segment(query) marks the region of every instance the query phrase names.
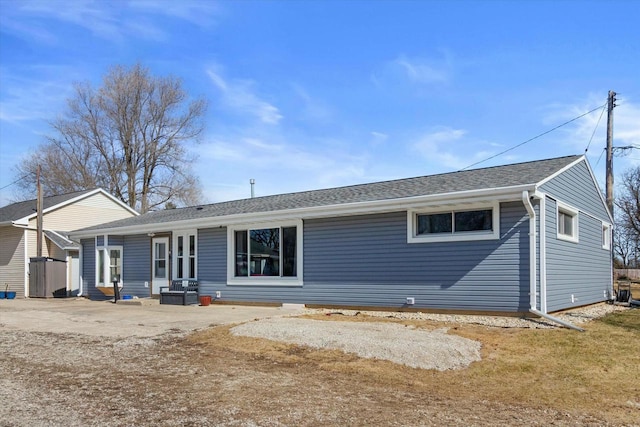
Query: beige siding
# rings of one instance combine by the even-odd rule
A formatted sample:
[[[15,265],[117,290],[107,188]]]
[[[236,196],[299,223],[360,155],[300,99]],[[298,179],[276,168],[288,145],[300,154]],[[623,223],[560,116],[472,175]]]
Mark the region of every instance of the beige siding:
[[[48,230],[63,231],[70,231],[130,217],[134,214],[102,193],[98,193],[46,213],[43,218],[43,228]],[[29,221],[29,230],[27,230],[26,243],[24,236],[24,229],[8,226],[0,226],[0,286],[4,289],[5,283],[9,284],[9,289],[16,292],[18,296],[25,296],[25,269],[28,268],[29,258],[37,256],[37,226],[36,217]],[[42,256],[66,260],[66,253],[44,237]],[[25,259],[25,243],[27,247],[27,259]]]
[[[70,231],[130,217],[135,215],[99,192],[98,193],[74,203],[46,213],[43,218],[43,228],[50,230],[63,231]],[[29,226],[35,228],[37,219],[33,218],[30,222]]]
[[[3,291],[8,284],[8,291],[15,291],[19,297],[24,296],[24,279],[25,275],[24,246],[23,230],[10,226],[0,226],[0,285]]]
[[[37,256],[37,234],[36,230],[27,230],[27,253],[29,258]],[[56,246],[49,241],[43,234],[43,238],[42,255],[43,257],[47,257],[51,256],[49,252],[49,246]],[[28,258],[26,261],[29,262]]]
[[[66,251],[62,249],[61,249],[54,243],[48,239],[45,238],[45,241],[47,248],[48,255],[49,257],[61,260],[66,260]]]

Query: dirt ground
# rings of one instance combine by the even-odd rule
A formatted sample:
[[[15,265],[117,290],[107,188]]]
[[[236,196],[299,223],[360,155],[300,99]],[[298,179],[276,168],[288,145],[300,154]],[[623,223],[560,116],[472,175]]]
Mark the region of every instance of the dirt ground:
[[[246,351],[245,344],[259,349],[260,340],[249,338],[230,338],[225,324],[292,313],[296,311],[259,307],[229,307],[121,306],[102,302],[72,301],[66,302],[16,300],[0,302],[0,426],[290,426],[344,425],[421,426],[441,425],[468,426],[509,426],[516,425],[547,426],[620,425],[579,412],[569,412],[520,404],[509,404],[476,398],[457,399],[403,379],[397,382],[378,381],[374,368],[377,362],[370,362],[367,369],[343,369],[339,373],[322,365],[324,359],[314,359],[314,351],[294,346],[280,346],[279,351],[288,357],[276,357],[268,351]],[[356,356],[341,356],[341,361],[350,362]],[[187,333],[197,328],[199,339]]]

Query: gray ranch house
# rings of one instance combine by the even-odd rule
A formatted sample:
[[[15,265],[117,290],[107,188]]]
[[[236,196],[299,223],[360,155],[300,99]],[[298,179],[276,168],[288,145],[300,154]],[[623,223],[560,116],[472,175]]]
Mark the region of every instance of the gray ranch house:
[[[92,299],[107,298],[99,289],[115,278],[123,285],[123,293],[143,297],[153,297],[172,280],[198,280],[200,295],[211,295],[217,303],[298,303],[313,306],[508,314],[523,314],[532,310],[547,313],[610,299],[612,288],[611,216],[585,156],[571,156],[524,163],[343,187],[254,198],[171,210],[157,211],[75,231],[71,237],[80,241],[82,293]]]

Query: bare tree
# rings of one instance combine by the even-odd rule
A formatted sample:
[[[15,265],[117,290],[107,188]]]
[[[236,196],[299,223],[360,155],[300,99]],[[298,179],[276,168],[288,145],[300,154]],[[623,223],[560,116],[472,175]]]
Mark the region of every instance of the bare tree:
[[[616,216],[615,251],[627,268],[640,265],[640,166],[627,170],[622,176],[621,184],[622,192],[616,199]]]
[[[59,194],[91,188],[102,187],[135,209],[145,212],[168,203],[186,205],[198,203],[202,197],[197,177],[189,169],[195,158],[188,156],[185,143],[198,141],[204,129],[204,116],[207,104],[204,99],[190,100],[178,78],[152,76],[146,67],[138,64],[131,67],[114,66],[106,74],[100,87],[96,89],[87,83],[75,84],[75,95],[69,100],[66,112],[51,123],[53,131],[35,153],[24,159],[16,168],[17,175],[27,177],[18,184],[22,190],[32,192],[35,185],[34,172],[40,164],[42,168],[42,181],[45,195]]]

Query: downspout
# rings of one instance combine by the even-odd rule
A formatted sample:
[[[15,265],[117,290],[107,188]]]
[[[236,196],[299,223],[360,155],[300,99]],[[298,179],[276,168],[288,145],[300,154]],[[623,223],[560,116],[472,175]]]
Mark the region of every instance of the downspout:
[[[522,194],[522,200],[530,218],[529,223],[530,270],[530,310],[537,310],[536,285],[537,280],[536,273],[537,266],[536,257],[537,240],[536,235],[536,217],[535,210],[529,198],[529,192],[525,190]]]
[[[528,213],[530,219],[529,223],[530,249],[530,312],[536,315],[557,323],[568,328],[583,332],[585,330],[572,324],[537,310],[536,287],[536,250],[537,246],[536,231],[536,219],[535,210],[529,198],[529,192],[525,190],[522,194],[522,200]]]
[[[81,239],[79,241],[80,244],[79,249],[78,259],[79,258],[78,262],[79,266],[79,291],[77,297],[82,297],[84,288],[83,279],[83,247]]]

